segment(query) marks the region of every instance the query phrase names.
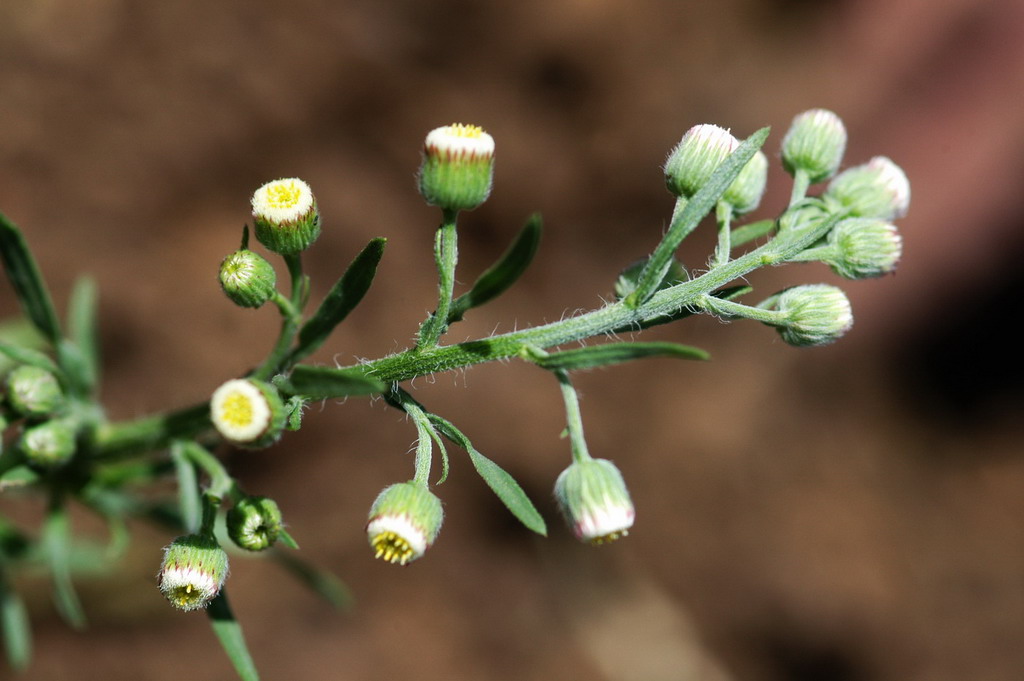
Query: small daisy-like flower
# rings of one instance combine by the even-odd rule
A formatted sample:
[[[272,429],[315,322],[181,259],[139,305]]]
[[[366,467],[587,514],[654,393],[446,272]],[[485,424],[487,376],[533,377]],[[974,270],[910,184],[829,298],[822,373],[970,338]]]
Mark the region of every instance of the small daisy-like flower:
[[[786,343],[796,346],[816,346],[825,345],[833,342],[849,331],[853,324],[853,316],[850,303],[844,292],[837,287],[824,284],[794,286],[773,297],[775,310],[785,313],[785,321],[775,325],[781,337]]]
[[[213,538],[200,535],[189,535],[176,538],[166,549],[161,569],[158,575],[158,584],[161,591],[173,606],[183,611],[189,611],[206,607],[220,591],[228,575],[228,556]]]
[[[845,170],[831,181],[824,195],[825,200],[839,205],[850,215],[856,217],[870,217],[886,220],[891,220],[905,216],[908,210],[911,194],[909,181],[904,171],[887,157],[879,156],[873,158],[867,163]]]
[[[627,535],[634,522],[635,510],[621,473],[612,462],[604,459],[591,459],[573,463],[560,474],[555,484],[555,495],[561,509],[577,538],[582,541],[597,545],[614,541]]]
[[[421,556],[433,543],[439,533],[443,519],[443,510],[441,502],[425,485],[414,481],[392,485],[383,490],[372,505],[366,530],[369,542],[377,557],[391,563],[405,565]]]
[[[266,497],[246,497],[237,502],[226,515],[226,525],[229,535],[237,546],[252,551],[259,551],[269,548],[277,540],[282,528],[282,515],[275,501]]]
[[[847,141],[847,132],[841,119],[831,111],[823,109],[813,109],[796,115],[782,142],[782,163],[787,172],[795,175],[797,170],[803,170],[811,183],[821,182],[835,174],[843,158]]]
[[[254,192],[251,201],[257,239],[271,251],[284,255],[296,254],[308,248],[320,234],[320,218],[315,198],[309,184],[297,178],[285,178],[266,183]]]
[[[284,406],[276,390],[270,384],[253,379],[232,379],[223,384],[213,393],[210,403],[212,423],[219,433],[229,442],[248,447],[262,447],[273,443],[279,438],[284,426],[285,418]]]
[[[248,308],[258,308],[273,296],[276,285],[276,272],[270,263],[260,255],[247,249],[242,249],[227,256],[220,266],[219,280],[225,294],[237,305]]]
[[[454,124],[434,129],[426,136],[419,178],[420,193],[429,204],[453,211],[473,210],[488,198],[492,186],[495,144],[493,138],[480,127],[473,125]]]
[[[670,154],[664,168],[667,188],[678,197],[691,198],[708,180],[721,163],[737,148],[739,142],[729,131],[715,125],[702,124],[690,128]]]

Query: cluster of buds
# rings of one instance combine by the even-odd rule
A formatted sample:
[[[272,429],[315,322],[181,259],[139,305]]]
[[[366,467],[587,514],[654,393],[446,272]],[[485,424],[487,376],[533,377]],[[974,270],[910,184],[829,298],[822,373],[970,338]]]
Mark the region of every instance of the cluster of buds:
[[[68,414],[67,400],[59,380],[51,371],[38,366],[25,364],[15,367],[4,377],[0,402],[0,431],[5,430],[11,423],[20,422],[15,446],[18,453],[29,464],[40,470],[55,469],[67,463],[73,456],[77,448],[78,422]]]

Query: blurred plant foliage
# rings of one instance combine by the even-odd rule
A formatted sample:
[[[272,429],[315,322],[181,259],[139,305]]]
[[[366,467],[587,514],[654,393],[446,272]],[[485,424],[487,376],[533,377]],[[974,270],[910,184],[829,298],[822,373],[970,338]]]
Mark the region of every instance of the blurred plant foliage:
[[[487,200],[493,179],[494,139],[479,127],[457,124],[433,130],[425,140],[419,183],[421,195],[442,214],[433,249],[439,277],[437,307],[421,324],[413,348],[339,369],[303,363],[362,300],[370,287],[386,243],[376,238],[357,254],[323,300],[309,312],[310,285],[300,254],[315,243],[322,227],[313,189],[297,178],[278,179],[257,189],[252,198],[254,236],[267,251],[281,258],[290,280],[282,293],[274,264],[249,247],[249,227],[244,228],[240,248],[223,260],[219,278],[225,294],[240,307],[258,308],[270,302],[282,319],[278,339],[266,359],[246,375],[217,386],[208,402],[127,422],[109,422],[99,397],[101,368],[94,284],[83,278],[74,288],[66,314],[59,315],[21,230],[0,213],[0,256],[24,316],[0,324],[0,428],[0,492],[6,500],[41,496],[47,509],[39,527],[22,527],[0,515],[0,619],[8,663],[19,671],[31,665],[29,614],[14,585],[19,571],[43,571],[50,576],[58,612],[73,628],[85,627],[86,618],[74,587],[74,577],[110,565],[129,543],[128,520],[143,518],[172,533],[159,571],[158,586],[173,608],[205,611],[241,679],[259,677],[225,593],[229,545],[248,553],[269,552],[286,571],[337,606],[347,602],[345,586],[330,574],[300,560],[274,500],[246,492],[213,452],[223,447],[265,448],[302,425],[303,407],[312,400],[376,394],[409,417],[417,432],[412,478],[388,485],[371,505],[366,530],[371,549],[381,560],[404,565],[419,558],[436,541],[443,522],[442,504],[433,490],[445,480],[449,463],[446,441],[468,453],[472,467],[528,530],[546,535],[546,523],[517,482],[450,420],[430,411],[401,386],[414,378],[489,361],[516,358],[551,373],[564,397],[571,462],[555,483],[556,498],[575,536],[588,543],[606,543],[628,534],[635,510],[622,475],[612,462],[589,455],[572,373],[649,357],[707,360],[704,350],[668,342],[618,342],[615,337],[697,314],[753,319],[776,327],[784,341],[795,346],[825,345],[845,334],[854,318],[843,290],[827,284],[795,286],[752,306],[738,301],[753,290],[741,281],[761,267],[822,260],[844,279],[880,276],[896,268],[902,243],[892,221],[906,214],[911,193],[904,172],[884,156],[840,172],[847,131],[835,113],[818,109],[797,115],[782,142],[781,161],[794,182],[789,203],[776,218],[733,224],[760,205],[769,163],[761,149],[769,130],[761,129],[742,142],[717,125],[691,127],[667,158],[664,179],[676,202],[669,227],[648,258],[625,268],[614,283],[616,298],[603,306],[553,323],[451,345],[440,342],[451,325],[503,293],[527,270],[541,239],[541,218],[531,216],[502,256],[456,297],[457,218]],[[719,238],[705,268],[685,269],[675,257],[681,242],[711,213]],[[74,504],[100,516],[109,527],[109,542],[101,545],[76,533],[68,518]],[[177,497],[163,498],[153,489],[168,478],[177,481]],[[810,185],[829,182],[820,195],[808,195]]]

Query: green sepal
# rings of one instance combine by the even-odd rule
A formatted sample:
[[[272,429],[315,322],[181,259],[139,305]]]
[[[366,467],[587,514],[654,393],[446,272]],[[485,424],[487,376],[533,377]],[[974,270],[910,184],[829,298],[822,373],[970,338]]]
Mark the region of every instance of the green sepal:
[[[298,550],[299,546],[295,539],[282,526],[278,531],[278,536],[277,538],[280,543],[292,550]]]
[[[536,254],[542,234],[542,220],[540,214],[533,214],[528,219],[526,224],[508,249],[495,264],[481,275],[468,292],[458,297],[453,303],[448,316],[449,323],[461,320],[467,310],[481,306],[499,296],[511,287],[526,270]]]
[[[765,219],[759,221],[751,222],[738,227],[731,231],[730,242],[733,249],[767,235],[775,229],[776,223],[775,219]]]
[[[67,366],[68,371],[76,376],[76,383],[82,387],[85,394],[95,392],[98,382],[100,364],[97,325],[97,288],[94,280],[89,277],[81,277],[75,283],[69,303],[67,321],[69,336],[74,348],[73,359],[76,360],[74,366]]]
[[[306,402],[305,398],[299,395],[294,395],[285,402],[286,423],[286,428],[291,431],[295,431],[300,430],[303,411]]]
[[[505,471],[497,464],[476,450],[469,439],[451,423],[442,417],[428,413],[429,418],[434,422],[445,436],[466,450],[476,471],[512,514],[528,529],[543,536],[547,536],[546,523],[529,498],[512,476]]]
[[[523,358],[536,364],[542,368],[554,371],[571,371],[612,365],[649,357],[670,357],[684,359],[708,360],[711,356],[705,351],[695,347],[667,342],[647,342],[625,343],[612,343],[552,353],[537,352],[528,348],[521,353]]]
[[[301,395],[309,399],[322,399],[371,394],[384,392],[387,388],[386,384],[366,374],[358,369],[337,369],[299,365],[292,372],[288,378],[275,379],[274,384],[283,391],[293,395]]]
[[[350,590],[343,582],[330,572],[318,568],[290,553],[274,550],[271,557],[300,582],[338,610],[348,610],[352,605],[354,600]],[[283,532],[280,539],[284,538]]]
[[[60,325],[49,293],[36,262],[29,249],[21,232],[4,214],[0,212],[0,258],[4,263],[7,274],[26,314],[36,327],[52,345],[56,345],[61,336]]]
[[[16,671],[22,671],[28,667],[32,656],[32,639],[27,610],[23,601],[0,573],[0,631],[2,631],[6,656],[10,667]]]
[[[76,629],[83,629],[86,623],[85,616],[71,580],[71,567],[69,558],[71,551],[71,539],[68,519],[65,508],[57,506],[51,509],[44,522],[42,529],[42,544],[52,577],[56,605],[59,613],[66,623]]]
[[[307,356],[320,347],[334,329],[360,302],[370,287],[373,280],[387,240],[383,238],[375,238],[358,254],[324,299],[315,313],[302,327],[298,335],[298,344],[291,354],[291,361],[297,361]]]
[[[771,129],[766,127],[760,129],[745,140],[719,165],[706,183],[687,201],[685,206],[675,217],[665,235],[652,254],[639,278],[637,287],[625,300],[627,306],[636,309],[645,302],[656,292],[673,255],[681,242],[716,205],[718,201],[750,160],[763,145]]]
[[[226,589],[222,588],[206,609],[212,628],[236,671],[242,681],[259,681],[259,675],[246,643],[245,638],[240,625],[233,615],[227,600]]]

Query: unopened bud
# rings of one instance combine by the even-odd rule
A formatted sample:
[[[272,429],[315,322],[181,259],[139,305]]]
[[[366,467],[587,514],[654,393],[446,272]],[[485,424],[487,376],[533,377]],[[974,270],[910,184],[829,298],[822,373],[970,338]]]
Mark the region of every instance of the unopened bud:
[[[793,175],[799,170],[805,171],[811,184],[828,179],[835,174],[839,167],[844,154],[847,141],[847,132],[841,119],[833,112],[823,109],[813,109],[796,115],[782,142],[782,163],[786,171]]]
[[[49,421],[28,427],[22,434],[18,442],[18,446],[27,461],[41,468],[55,468],[64,464],[72,458],[76,449],[76,432],[74,427],[69,421],[62,419],[54,419]]]
[[[617,467],[610,461],[603,459],[592,459],[573,463],[559,475],[555,485],[555,495],[562,511],[578,539],[593,544],[601,544],[613,541],[627,534],[634,521],[635,511],[623,478]]]
[[[829,344],[842,336],[852,327],[853,319],[852,310],[848,299],[842,290],[834,286],[822,284],[797,286],[786,290],[774,297],[774,308],[783,314],[783,321],[774,324],[783,340],[790,345],[799,346],[817,346]]]
[[[458,124],[453,124],[434,129],[426,136],[419,176],[419,188],[421,194],[428,204],[452,211],[466,211],[475,209],[488,198],[492,187],[495,145],[493,138],[479,126]]]
[[[21,365],[12,370],[5,379],[4,386],[8,403],[14,411],[20,415],[29,417],[44,416],[54,412],[63,402],[64,395],[57,378],[50,372],[40,367],[29,365]]]
[[[849,279],[857,279],[881,276],[895,270],[902,254],[902,240],[895,226],[883,220],[871,218],[849,218],[839,222],[829,234],[828,241],[832,248],[832,256],[824,260],[836,274]]]
[[[372,505],[366,530],[369,542],[377,557],[389,562],[404,565],[420,557],[432,545],[439,533],[443,519],[442,502],[425,485],[414,481],[390,485],[382,491]]]
[[[838,205],[850,215],[856,217],[870,217],[886,220],[891,220],[905,216],[909,207],[911,193],[909,182],[906,175],[902,169],[886,157],[879,156],[871,159],[868,163],[850,168],[842,172],[831,181],[824,195],[825,199]]]
[[[704,185],[719,166],[739,144],[738,140],[726,130],[718,126],[709,124],[702,124],[690,128],[670,154],[664,168],[667,188],[678,197],[690,198]]]
[[[744,167],[722,197],[722,201],[731,205],[734,213],[738,215],[749,213],[758,207],[765,191],[767,178],[768,160],[763,152],[758,151]]]
[[[272,265],[260,255],[247,249],[242,249],[227,256],[220,266],[219,279],[222,288],[226,295],[237,305],[248,308],[258,308],[271,298],[276,289],[276,273]]]
[[[320,218],[315,198],[309,184],[297,178],[286,178],[269,182],[256,190],[251,200],[256,238],[270,251],[284,255],[297,254],[309,247],[318,237],[321,231]]]
[[[159,589],[173,606],[183,611],[189,611],[206,607],[219,593],[228,575],[228,556],[212,537],[201,535],[189,535],[176,538],[166,549],[161,569],[158,575]]]
[[[277,539],[282,528],[282,515],[276,503],[271,498],[261,497],[247,497],[240,500],[228,511],[226,518],[227,531],[230,537],[238,547],[252,551],[259,551],[269,548]]]

